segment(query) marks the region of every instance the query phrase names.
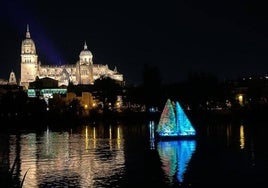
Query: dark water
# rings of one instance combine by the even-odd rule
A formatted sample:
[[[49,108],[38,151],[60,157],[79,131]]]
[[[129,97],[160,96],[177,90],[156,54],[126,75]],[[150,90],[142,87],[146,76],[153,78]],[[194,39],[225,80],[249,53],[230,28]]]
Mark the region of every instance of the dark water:
[[[0,144],[0,159],[1,175],[11,168],[16,158],[19,160],[15,167],[15,179],[21,181],[24,174],[28,171],[22,187],[28,188],[41,187],[136,187],[150,185],[150,187],[240,187],[244,186],[261,187],[267,186],[268,170],[267,133],[268,127],[266,123],[219,121],[212,120],[198,124],[198,137],[193,140],[157,142],[153,140],[156,121],[146,121],[139,123],[120,122],[106,123],[90,123],[70,128],[53,128],[52,124],[41,130],[26,130],[6,131],[1,133]]]

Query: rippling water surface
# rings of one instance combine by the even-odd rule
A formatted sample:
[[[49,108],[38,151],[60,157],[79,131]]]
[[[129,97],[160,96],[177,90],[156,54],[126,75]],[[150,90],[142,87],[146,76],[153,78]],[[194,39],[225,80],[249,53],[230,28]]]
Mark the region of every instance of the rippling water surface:
[[[212,122],[198,127],[198,136],[195,140],[155,142],[153,133],[157,122],[150,121],[142,123],[102,123],[81,125],[77,127],[56,129],[50,126],[42,130],[34,131],[17,130],[6,133],[1,133],[1,169],[11,168],[15,159],[19,159],[15,167],[15,176],[21,181],[27,171],[23,186],[24,188],[45,187],[135,187],[147,184],[158,187],[194,187],[207,186],[215,187],[237,185],[235,186],[250,185],[254,186],[261,185],[267,185],[266,181],[268,169],[267,140],[267,125],[261,125],[252,123]]]
[[[86,125],[77,130],[72,130],[52,131],[49,127],[42,132],[23,132],[18,135],[10,135],[9,144],[10,142],[10,160],[13,161],[17,155],[19,155],[20,163],[20,171],[22,176],[28,169],[28,171],[24,184],[24,187],[45,187],[49,186],[54,187],[60,186],[93,187],[106,187],[118,183],[125,173],[125,166],[124,143],[122,128],[120,125],[107,127],[101,126]]]

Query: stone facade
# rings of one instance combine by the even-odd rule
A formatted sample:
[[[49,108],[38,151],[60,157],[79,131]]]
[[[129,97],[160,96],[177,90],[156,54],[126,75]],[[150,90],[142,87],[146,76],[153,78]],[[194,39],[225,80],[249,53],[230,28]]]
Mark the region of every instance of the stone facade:
[[[91,52],[87,48],[86,42],[84,45],[84,49],[80,52],[79,59],[75,64],[67,65],[56,66],[46,65],[41,65],[41,61],[38,61],[38,57],[35,44],[30,35],[29,27],[27,25],[26,38],[22,41],[21,50],[21,72],[20,85],[27,89],[29,87],[29,83],[35,81],[37,77],[42,78],[48,77],[54,79],[58,81],[59,86],[66,85],[67,87],[71,81],[74,85],[83,84],[81,85],[90,84],[94,84],[95,80],[101,77],[110,77],[110,78],[123,83],[123,75],[117,72],[117,69],[111,70],[109,69],[108,65],[97,64],[93,64],[93,56]]]

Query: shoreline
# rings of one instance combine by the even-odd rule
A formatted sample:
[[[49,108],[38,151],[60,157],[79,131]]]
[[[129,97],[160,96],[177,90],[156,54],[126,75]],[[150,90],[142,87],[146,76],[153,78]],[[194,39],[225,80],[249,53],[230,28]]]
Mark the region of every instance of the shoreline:
[[[45,113],[28,115],[0,115],[0,121],[7,125],[1,129],[16,128],[39,128],[35,125],[37,125],[41,127],[51,124],[57,127],[65,126],[71,126],[71,127],[83,124],[83,123],[106,122],[118,122],[122,121],[127,122],[140,122],[151,121],[153,120],[157,122],[160,118],[161,112],[156,112],[152,113],[146,112],[126,112],[122,113],[112,112],[107,113],[101,113],[85,116],[74,115],[68,114]],[[222,121],[235,122],[251,122],[261,123],[268,122],[267,116],[268,112],[268,109],[255,109],[253,110],[247,109],[237,110],[219,110],[215,111],[201,110],[195,110],[185,111],[193,123],[197,125],[197,123],[201,125],[211,121],[216,122]]]

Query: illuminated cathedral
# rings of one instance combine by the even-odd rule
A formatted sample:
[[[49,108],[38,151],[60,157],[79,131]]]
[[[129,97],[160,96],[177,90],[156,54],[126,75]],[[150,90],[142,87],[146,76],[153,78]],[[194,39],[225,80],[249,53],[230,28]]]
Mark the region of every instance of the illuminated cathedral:
[[[26,38],[22,41],[21,50],[21,72],[20,85],[28,89],[29,83],[34,81],[38,78],[43,78],[47,77],[58,81],[58,87],[63,85],[68,86],[70,82],[75,85],[82,84],[82,85],[89,84],[94,84],[94,81],[102,77],[108,77],[116,81],[123,82],[123,75],[117,72],[116,66],[114,70],[109,69],[108,65],[97,64],[93,64],[93,57],[92,53],[88,49],[85,41],[84,48],[79,55],[79,60],[75,64],[55,66],[47,65],[41,65],[41,63],[38,59],[38,57],[35,44],[30,35],[29,27],[27,24]]]

